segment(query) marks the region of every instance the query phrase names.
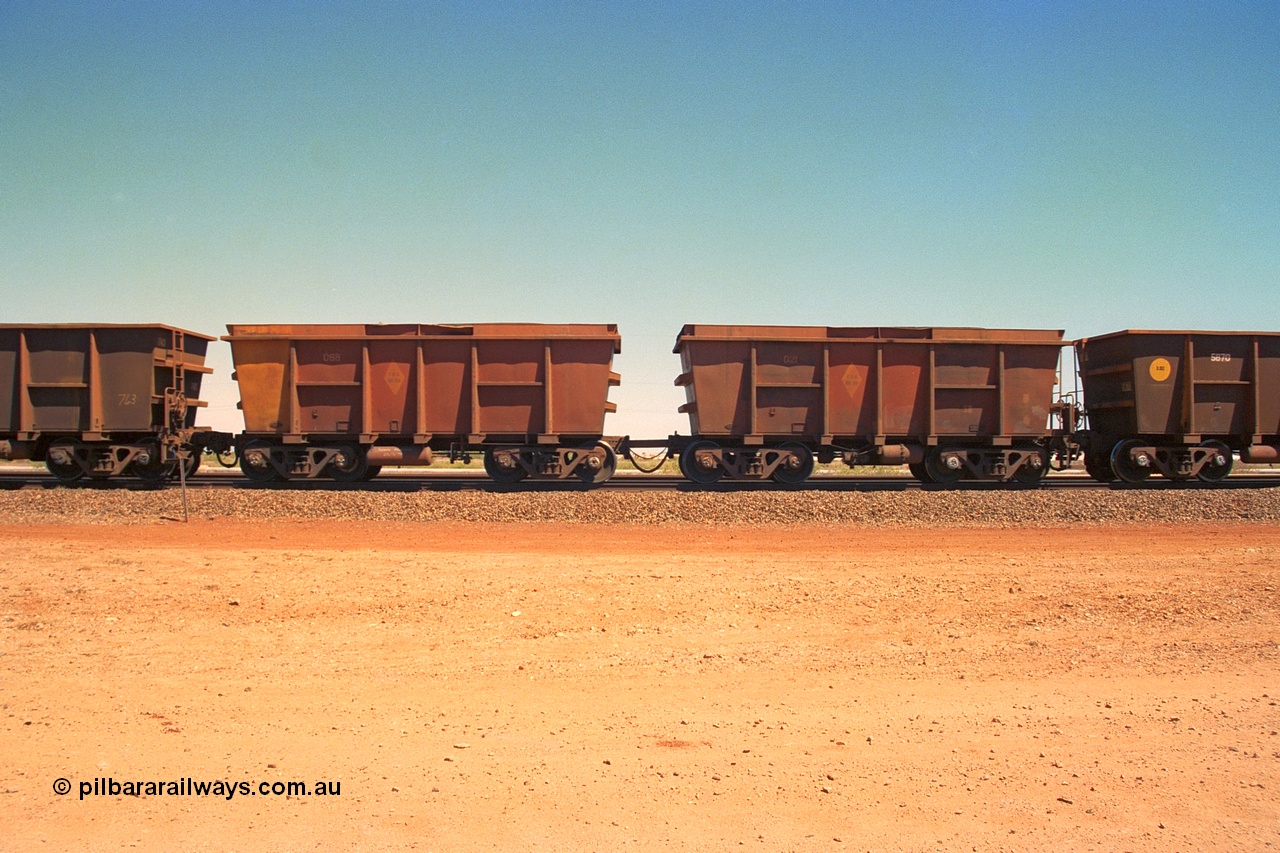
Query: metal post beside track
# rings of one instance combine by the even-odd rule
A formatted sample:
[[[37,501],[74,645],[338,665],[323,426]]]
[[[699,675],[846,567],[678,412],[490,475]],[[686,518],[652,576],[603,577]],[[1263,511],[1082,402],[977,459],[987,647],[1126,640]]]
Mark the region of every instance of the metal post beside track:
[[[192,451],[178,450],[178,466],[183,509],[183,519],[184,523],[189,522],[189,517],[185,470],[187,465],[187,454]]]

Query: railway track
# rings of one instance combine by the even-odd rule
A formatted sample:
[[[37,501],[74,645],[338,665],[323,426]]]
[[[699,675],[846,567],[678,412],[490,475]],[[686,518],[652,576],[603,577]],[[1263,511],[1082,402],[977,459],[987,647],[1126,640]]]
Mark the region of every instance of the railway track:
[[[816,475],[801,485],[785,486],[769,481],[723,481],[709,485],[697,485],[677,475],[621,473],[602,485],[590,485],[577,481],[524,481],[514,484],[498,484],[479,471],[434,471],[426,474],[414,469],[386,470],[372,482],[344,483],[326,479],[294,480],[283,483],[255,483],[235,470],[204,469],[186,482],[194,490],[395,492],[478,492],[511,493],[614,491],[733,492],[790,491],[818,492],[1017,491],[1021,488],[989,482],[965,482],[948,486],[926,485],[909,476]],[[1220,483],[1177,482],[1156,478],[1140,485],[1099,483],[1081,472],[1051,473],[1036,490],[1177,491],[1280,488],[1280,471],[1232,475]],[[63,483],[41,469],[0,468],[0,490],[77,490],[152,491],[157,489],[131,477]],[[176,481],[163,488],[178,489]]]

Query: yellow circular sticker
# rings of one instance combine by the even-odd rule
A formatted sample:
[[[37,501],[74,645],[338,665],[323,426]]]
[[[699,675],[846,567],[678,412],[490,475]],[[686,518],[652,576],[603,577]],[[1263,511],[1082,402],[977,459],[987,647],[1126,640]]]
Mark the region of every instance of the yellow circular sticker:
[[[1153,360],[1150,364],[1149,369],[1149,373],[1152,379],[1157,382],[1162,382],[1166,380],[1170,377],[1172,370],[1171,365],[1168,359],[1161,357]]]

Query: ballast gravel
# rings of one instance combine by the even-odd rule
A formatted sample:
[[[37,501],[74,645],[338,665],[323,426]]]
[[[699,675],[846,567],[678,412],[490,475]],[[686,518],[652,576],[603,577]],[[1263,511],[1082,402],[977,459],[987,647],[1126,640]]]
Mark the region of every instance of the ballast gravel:
[[[904,527],[1056,527],[1143,524],[1280,523],[1280,488],[1201,490],[1106,490],[846,492],[670,492],[666,491],[534,492],[394,492],[192,489],[187,496],[192,520],[365,520],[411,522],[533,523],[544,522],[593,524],[782,526],[804,524]],[[173,488],[162,491],[55,489],[0,492],[0,522],[30,524],[138,524],[171,522],[182,517],[181,492]]]

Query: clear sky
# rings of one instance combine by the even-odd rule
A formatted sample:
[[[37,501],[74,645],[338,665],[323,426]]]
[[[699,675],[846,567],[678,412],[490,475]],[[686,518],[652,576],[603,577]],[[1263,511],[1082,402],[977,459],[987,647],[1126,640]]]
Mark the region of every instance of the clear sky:
[[[1268,2],[523,2],[124,2],[0,0],[0,288],[3,322],[162,322],[220,335],[228,322],[617,322],[625,344],[608,432],[655,436],[686,429],[671,344],[683,322],[841,325],[965,325],[1064,328],[1070,338],[1123,328],[1280,328],[1280,3]],[[229,356],[219,344],[206,424],[237,428]]]

